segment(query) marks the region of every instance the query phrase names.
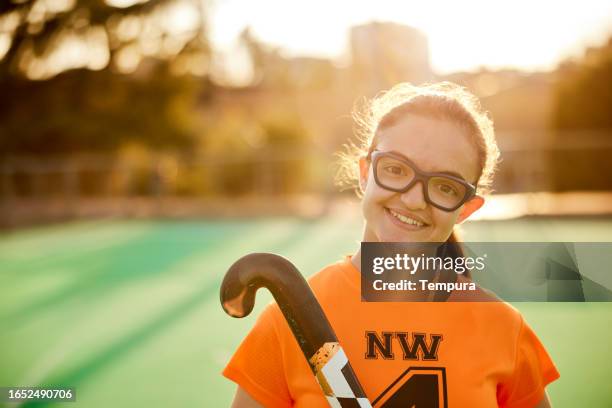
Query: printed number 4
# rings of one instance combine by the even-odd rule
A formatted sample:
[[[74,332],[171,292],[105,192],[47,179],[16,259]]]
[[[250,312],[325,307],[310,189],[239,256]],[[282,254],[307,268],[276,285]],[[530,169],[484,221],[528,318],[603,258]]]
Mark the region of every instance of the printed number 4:
[[[373,402],[374,406],[382,408],[404,408],[408,407],[421,408],[447,408],[447,397],[445,367],[410,367],[396,380],[377,398]]]

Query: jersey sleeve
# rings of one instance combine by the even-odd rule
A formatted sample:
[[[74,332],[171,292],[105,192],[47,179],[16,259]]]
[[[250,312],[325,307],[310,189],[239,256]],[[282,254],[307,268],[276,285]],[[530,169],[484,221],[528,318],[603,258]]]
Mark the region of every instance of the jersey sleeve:
[[[235,382],[241,387],[254,399],[267,408],[283,408],[293,406],[289,391],[284,370],[280,340],[273,315],[275,304],[271,304],[266,307],[257,320],[253,328],[241,343],[222,373],[227,378]]]
[[[517,342],[514,370],[509,380],[500,385],[498,399],[501,407],[508,408],[533,408],[541,401],[544,396],[546,386],[560,376],[553,362],[542,344],[533,331],[521,317],[521,325]]]

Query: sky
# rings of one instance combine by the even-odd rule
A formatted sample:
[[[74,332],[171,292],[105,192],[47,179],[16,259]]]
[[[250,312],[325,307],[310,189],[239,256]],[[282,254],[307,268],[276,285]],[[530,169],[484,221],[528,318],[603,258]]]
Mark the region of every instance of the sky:
[[[351,26],[372,21],[392,21],[418,28],[429,37],[431,65],[436,73],[443,74],[458,71],[472,71],[484,67],[493,69],[514,68],[525,70],[551,70],[560,61],[568,57],[580,55],[585,46],[599,46],[612,34],[612,1],[592,0],[571,1],[529,0],[500,1],[492,0],[431,1],[387,0],[366,1],[360,0],[215,0],[210,8],[211,36],[214,48],[222,52],[229,52],[235,46],[236,37],[245,26],[250,26],[256,37],[265,42],[279,47],[285,56],[312,56],[329,58],[339,61],[347,60],[348,32]]]

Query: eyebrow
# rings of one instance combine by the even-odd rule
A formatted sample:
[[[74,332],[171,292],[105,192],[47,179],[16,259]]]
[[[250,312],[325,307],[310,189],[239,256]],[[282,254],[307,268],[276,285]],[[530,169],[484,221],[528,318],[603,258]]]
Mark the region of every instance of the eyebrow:
[[[467,179],[460,174],[456,172],[452,171],[439,171],[433,170],[435,171],[429,171],[426,173],[434,173],[443,174],[459,178],[467,182]],[[392,150],[391,149],[390,153],[393,153],[413,163],[415,161],[411,159],[405,155],[396,151]]]

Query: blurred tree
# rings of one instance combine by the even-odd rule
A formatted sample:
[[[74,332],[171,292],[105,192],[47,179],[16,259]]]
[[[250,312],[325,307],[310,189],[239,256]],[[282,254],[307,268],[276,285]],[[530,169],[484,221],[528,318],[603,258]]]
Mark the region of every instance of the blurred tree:
[[[612,180],[609,176],[612,172],[612,161],[608,160],[612,152],[612,36],[605,45],[588,49],[580,60],[566,62],[560,66],[557,72],[559,79],[556,89],[553,117],[553,125],[557,132],[556,136],[558,145],[563,148],[552,150],[551,159],[554,188],[558,190],[612,190]]]
[[[289,112],[285,112],[264,119],[260,125],[265,135],[266,140],[265,149],[264,171],[268,173],[270,180],[269,191],[275,193],[293,193],[302,192],[306,189],[308,180],[307,169],[307,163],[310,158],[310,138],[299,117]]]
[[[196,119],[189,108],[198,96],[199,85],[190,77],[176,77],[168,73],[166,64],[157,64],[148,79],[142,80],[107,70],[96,72],[85,70],[72,70],[45,81],[14,80],[1,82],[2,96],[0,100],[0,154],[61,154],[77,152],[90,152],[111,151],[125,143],[137,141],[154,148],[172,146],[187,147],[191,142],[191,138],[196,129]]]
[[[199,0],[9,0],[0,2],[0,71],[3,77],[7,74],[21,74],[31,79],[47,79],[67,69],[82,67],[97,70],[104,69],[110,64],[120,72],[134,72],[143,57],[153,57],[163,60],[176,59],[179,66],[176,71],[204,74],[209,50],[207,44],[202,4]]]
[[[186,146],[194,132],[192,108],[206,83],[200,77],[206,75],[210,52],[206,38],[204,11],[200,0],[13,0],[0,3],[0,154],[54,154],[81,151],[112,150],[123,143],[135,140],[150,146]]]
[[[559,79],[556,91],[556,103],[553,116],[553,123],[555,128],[564,130],[605,129],[612,129],[612,116],[609,111],[612,104],[612,36],[606,44],[599,48],[589,48],[580,61],[564,63],[558,71]]]
[[[266,44],[257,38],[249,27],[246,27],[241,33],[239,37],[240,42],[248,52],[253,72],[253,76],[252,85],[258,85],[268,88],[280,88],[290,90],[294,84],[290,77],[289,68],[289,61],[282,57],[279,49]]]

